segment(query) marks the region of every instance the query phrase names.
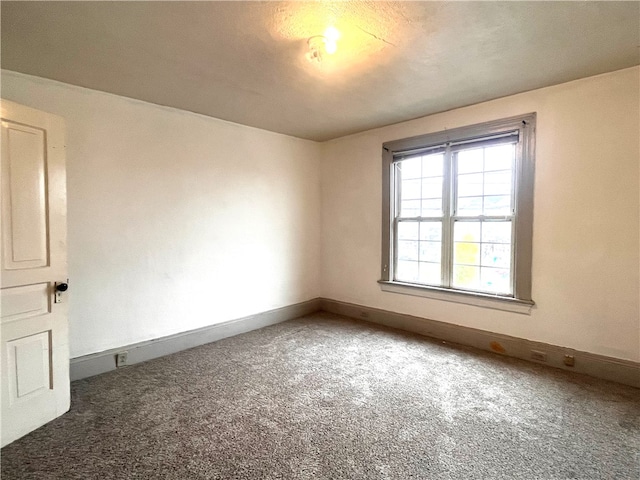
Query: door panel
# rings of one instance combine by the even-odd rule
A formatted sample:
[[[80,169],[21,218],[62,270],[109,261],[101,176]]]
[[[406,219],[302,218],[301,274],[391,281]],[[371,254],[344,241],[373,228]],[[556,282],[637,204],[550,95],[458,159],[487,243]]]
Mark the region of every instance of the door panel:
[[[67,282],[66,237],[66,194],[64,146],[64,124],[59,117],[3,100],[1,106],[1,124],[2,136],[1,163],[2,239],[0,243],[1,281],[0,359],[1,441],[2,447],[68,411],[70,402],[67,294],[62,294],[59,301],[55,301],[55,282]]]
[[[9,270],[43,267],[48,266],[46,185],[45,172],[46,149],[44,131],[3,120],[1,125],[2,129],[3,166],[3,213],[7,221],[3,226],[3,239],[4,243],[3,268]]]
[[[3,324],[9,322],[49,313],[49,285],[46,283],[2,289],[2,305],[1,316]]]
[[[14,404],[18,401],[27,399],[40,394],[45,394],[47,390],[52,388],[51,381],[52,373],[50,358],[50,330],[7,342],[7,350],[8,356],[10,404]]]

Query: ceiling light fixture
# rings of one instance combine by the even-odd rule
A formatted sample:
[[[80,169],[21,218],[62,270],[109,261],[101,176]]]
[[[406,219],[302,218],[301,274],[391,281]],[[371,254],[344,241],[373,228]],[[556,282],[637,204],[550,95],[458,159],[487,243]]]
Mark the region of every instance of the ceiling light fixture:
[[[331,55],[337,51],[337,41],[340,37],[339,31],[334,27],[329,27],[325,30],[324,35],[318,35],[310,37],[308,41],[309,50],[306,56],[309,61],[321,63],[326,54]]]

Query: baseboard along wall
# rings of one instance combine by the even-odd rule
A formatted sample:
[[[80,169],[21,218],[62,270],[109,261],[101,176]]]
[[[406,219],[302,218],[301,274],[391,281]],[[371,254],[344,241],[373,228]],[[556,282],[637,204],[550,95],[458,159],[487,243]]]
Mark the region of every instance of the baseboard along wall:
[[[148,341],[142,342],[71,359],[70,366],[70,377],[72,381],[85,378],[114,370],[118,367],[117,360],[119,354],[126,351],[127,357],[126,364],[129,365],[143,362],[240,334],[304,316],[319,311],[321,302],[319,298],[304,302],[197,329]]]
[[[521,359],[624,384],[640,388],[640,363],[614,358],[550,344],[542,343],[491,332],[368,307],[324,298],[321,301],[321,310],[419,334],[451,343],[468,346],[502,355]],[[573,366],[568,366],[565,362],[573,362]]]
[[[486,331],[340,301],[323,298],[317,298],[308,301],[218,324],[153,340],[130,345],[72,359],[70,367],[71,380],[78,380],[117,369],[117,355],[127,351],[127,364],[135,364],[261,328],[321,311],[325,311],[422,335],[451,343],[468,346],[502,355],[530,361],[640,388],[640,363],[618,359],[550,344],[542,343]]]

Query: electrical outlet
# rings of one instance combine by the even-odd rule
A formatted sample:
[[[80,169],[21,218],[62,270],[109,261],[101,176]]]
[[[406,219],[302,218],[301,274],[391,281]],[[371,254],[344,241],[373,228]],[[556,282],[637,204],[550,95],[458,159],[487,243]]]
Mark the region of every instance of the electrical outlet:
[[[127,365],[127,360],[128,352],[124,351],[126,352],[119,352],[116,356],[116,366],[117,368],[122,367]]]
[[[547,362],[547,356],[546,352],[539,351],[535,350],[531,350],[531,359],[534,360],[542,362]]]
[[[575,359],[573,355],[564,355],[564,361],[563,359],[564,365],[571,367],[575,366]]]

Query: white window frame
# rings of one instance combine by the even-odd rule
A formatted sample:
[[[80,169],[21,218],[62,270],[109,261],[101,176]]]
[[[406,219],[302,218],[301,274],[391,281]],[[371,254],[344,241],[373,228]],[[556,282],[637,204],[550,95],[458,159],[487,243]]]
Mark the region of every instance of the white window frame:
[[[384,291],[421,296],[528,314],[534,302],[531,297],[531,281],[534,179],[535,169],[535,137],[536,113],[523,115],[384,143],[382,151],[382,260],[380,285]],[[455,194],[453,182],[455,163],[452,159],[457,146],[471,143],[479,145],[517,136],[513,186],[514,190],[512,218],[512,262],[511,269],[512,295],[494,294],[443,286],[434,286],[396,281],[394,271],[396,263],[395,240],[396,225],[399,214],[398,202],[399,188],[395,165],[399,161],[432,151],[445,151],[443,210],[443,243],[444,285],[451,285],[453,239],[451,237],[453,221],[457,217],[450,210]]]

